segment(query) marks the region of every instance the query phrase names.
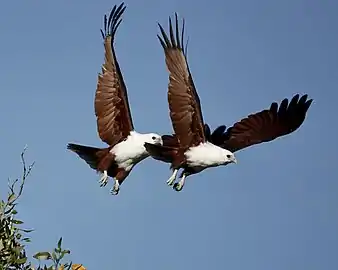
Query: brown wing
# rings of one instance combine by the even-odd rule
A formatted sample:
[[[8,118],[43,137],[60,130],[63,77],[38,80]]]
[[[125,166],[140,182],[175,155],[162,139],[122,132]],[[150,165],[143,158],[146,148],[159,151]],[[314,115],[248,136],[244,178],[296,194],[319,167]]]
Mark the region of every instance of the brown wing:
[[[174,131],[180,143],[180,148],[187,148],[198,145],[201,142],[205,141],[204,126],[199,97],[198,97],[188,65],[185,51],[183,47],[184,27],[184,20],[182,29],[181,38],[179,32],[177,15],[175,12],[176,26],[176,37],[175,37],[170,17],[169,22],[170,40],[161,25],[159,25],[162,37],[158,36],[165,53],[165,59],[169,74],[168,99],[171,119]]]
[[[313,100],[311,99],[307,99],[308,95],[303,95],[300,99],[298,94],[293,97],[289,103],[288,99],[284,99],[281,103],[279,107],[277,103],[272,103],[270,109],[264,110],[254,114],[252,114],[236,123],[226,131],[226,126],[220,126],[211,134],[210,141],[215,144],[233,152],[240,150],[253,145],[274,140],[279,137],[292,133],[300,127],[304,121],[308,110]]]
[[[95,98],[95,112],[97,119],[97,126],[100,139],[110,145],[114,145],[126,138],[133,129],[133,125],[131,116],[126,88],[121,71],[118,64],[113,45],[115,34],[118,27],[122,20],[121,17],[125,9],[123,2],[119,7],[114,6],[108,19],[106,15],[104,17],[104,30],[100,30],[104,40],[105,54],[105,61],[102,67],[102,72],[98,77],[97,88]]]

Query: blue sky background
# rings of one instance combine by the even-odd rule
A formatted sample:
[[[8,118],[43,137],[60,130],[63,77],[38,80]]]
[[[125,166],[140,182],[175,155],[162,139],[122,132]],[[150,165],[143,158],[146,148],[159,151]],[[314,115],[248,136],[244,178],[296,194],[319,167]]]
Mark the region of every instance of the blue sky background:
[[[103,47],[100,31],[103,15],[120,1],[60,1],[6,1],[1,4],[0,15],[0,115],[2,160],[0,196],[6,195],[7,176],[15,178],[21,173],[20,152],[28,143],[27,161],[36,161],[36,165],[27,185],[19,207],[20,215],[28,227],[34,228],[33,241],[28,248],[29,253],[53,248],[59,237],[63,235],[65,247],[72,250],[71,259],[92,269],[233,269],[264,269],[285,270],[338,269],[338,229],[337,125],[338,55],[338,2],[333,0],[235,1],[195,1],[191,0],[157,1],[126,1],[127,9],[117,34],[116,51],[128,89],[134,123],[139,132],[153,131],[163,134],[172,132],[166,99],[168,77],[162,49],[156,37],[158,21],[167,29],[168,16],[177,12],[186,19],[186,32],[189,37],[188,59],[202,103],[204,118],[213,128],[221,124],[230,125],[248,114],[268,107],[272,101],[279,101],[296,93],[307,93],[315,100],[303,126],[294,134],[267,144],[253,147],[237,154],[238,165],[207,170],[190,178],[181,194],[173,191],[165,182],[171,173],[167,165],[148,158],[134,169],[116,197],[110,196],[109,187],[99,188],[99,176],[74,154],[66,150],[66,143],[73,142],[96,146],[105,146],[97,135],[93,104],[97,78],[103,58]]]

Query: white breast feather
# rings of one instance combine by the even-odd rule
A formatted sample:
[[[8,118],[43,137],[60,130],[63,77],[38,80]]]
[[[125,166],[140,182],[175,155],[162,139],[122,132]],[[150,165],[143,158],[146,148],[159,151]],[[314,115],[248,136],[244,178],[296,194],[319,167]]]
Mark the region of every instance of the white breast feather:
[[[198,167],[202,168],[218,166],[224,163],[224,149],[213,144],[209,142],[205,142],[207,143],[202,143],[199,145],[195,147],[193,147],[186,151],[185,155],[187,160],[188,165],[192,167]]]
[[[148,155],[144,146],[144,141],[142,137],[138,133],[133,131],[126,140],[114,146],[114,147],[109,151],[115,155],[115,161],[118,165],[119,168],[123,168],[129,172],[132,168],[132,167],[142,160],[148,156]]]

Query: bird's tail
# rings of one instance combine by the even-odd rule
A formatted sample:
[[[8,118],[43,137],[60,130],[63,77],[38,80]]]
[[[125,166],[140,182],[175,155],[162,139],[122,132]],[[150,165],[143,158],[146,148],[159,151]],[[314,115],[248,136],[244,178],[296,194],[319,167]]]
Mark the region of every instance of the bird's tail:
[[[70,143],[67,145],[67,149],[68,149],[74,152],[81,158],[93,169],[97,170],[98,168],[99,163],[104,155],[107,153],[107,149],[103,148],[104,149],[87,146],[86,146]]]

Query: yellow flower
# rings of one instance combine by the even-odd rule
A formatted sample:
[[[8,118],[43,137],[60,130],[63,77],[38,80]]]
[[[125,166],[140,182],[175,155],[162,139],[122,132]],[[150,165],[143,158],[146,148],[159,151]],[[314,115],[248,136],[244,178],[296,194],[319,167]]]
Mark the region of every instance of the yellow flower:
[[[72,266],[72,270],[86,270],[86,268],[81,264],[73,264]]]
[[[81,264],[72,264],[72,268],[70,269],[75,270],[86,270],[86,268]],[[64,265],[60,265],[62,266],[58,269],[60,270],[64,270]]]

